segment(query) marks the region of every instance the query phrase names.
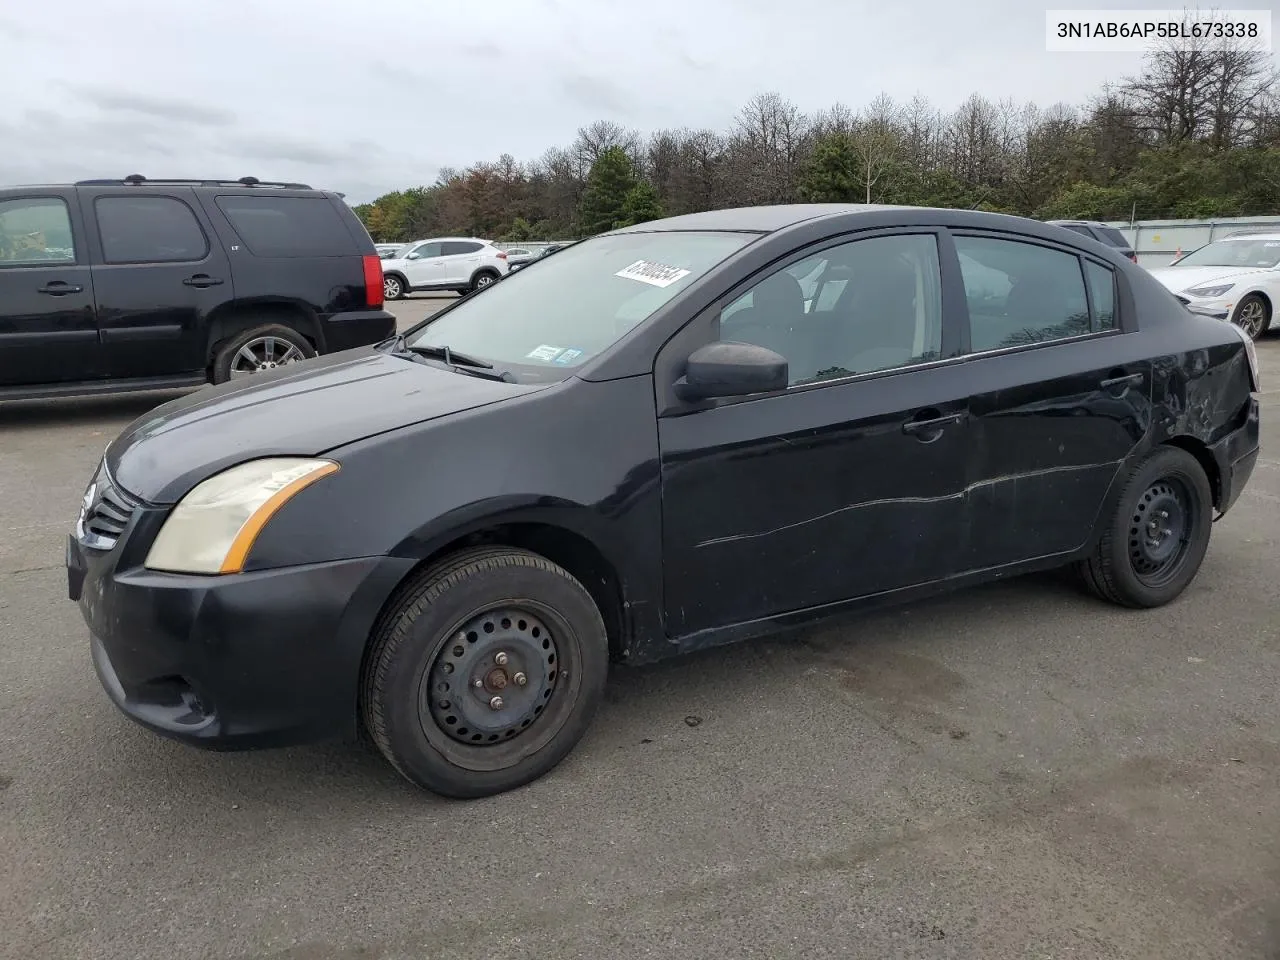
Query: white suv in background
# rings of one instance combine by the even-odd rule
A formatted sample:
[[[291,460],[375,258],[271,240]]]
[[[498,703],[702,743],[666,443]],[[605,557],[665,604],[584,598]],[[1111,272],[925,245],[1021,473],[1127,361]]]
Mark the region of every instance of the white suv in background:
[[[505,275],[509,269],[506,253],[497,249],[490,241],[474,238],[447,237],[418,241],[407,245],[396,256],[381,261],[384,277],[384,294],[386,301],[399,299],[414,291],[455,291],[464,294],[483,287]]]

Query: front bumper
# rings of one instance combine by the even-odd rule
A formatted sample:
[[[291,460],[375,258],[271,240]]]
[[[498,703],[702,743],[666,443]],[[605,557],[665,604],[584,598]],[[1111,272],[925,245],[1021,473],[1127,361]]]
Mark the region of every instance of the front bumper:
[[[1245,422],[1239,427],[1208,448],[1217,466],[1220,486],[1218,510],[1220,515],[1225,514],[1236,501],[1247,484],[1256,465],[1260,448],[1260,405],[1256,396],[1250,396]]]
[[[351,735],[356,729],[359,676],[364,649],[381,606],[413,563],[389,558],[364,558],[221,577],[180,576],[117,566],[119,548],[107,553],[87,549],[73,536],[67,540],[68,595],[78,602],[89,631],[93,662],[107,694],[123,713],[154,732],[202,747],[229,749],[282,745]]]
[[[345,312],[331,315],[323,323],[324,348],[322,352],[329,353],[375,344],[387,339],[396,333],[396,320],[393,314],[385,310]]]

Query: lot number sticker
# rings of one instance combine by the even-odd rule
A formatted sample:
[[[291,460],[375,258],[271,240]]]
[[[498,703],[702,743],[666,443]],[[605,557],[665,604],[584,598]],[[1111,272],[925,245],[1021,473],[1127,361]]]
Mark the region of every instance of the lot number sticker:
[[[630,279],[655,286],[665,288],[677,282],[690,274],[690,270],[643,260],[639,260],[619,271],[614,275],[623,278]]]

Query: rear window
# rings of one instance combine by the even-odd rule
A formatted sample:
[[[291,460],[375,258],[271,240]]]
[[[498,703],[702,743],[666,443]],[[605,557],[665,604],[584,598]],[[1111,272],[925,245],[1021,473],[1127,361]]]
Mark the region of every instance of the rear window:
[[[261,257],[325,257],[355,255],[361,252],[344,223],[340,212],[326,197],[218,196],[216,202],[250,252]]]
[[[1130,246],[1129,242],[1119,230],[1108,227],[1099,227],[1098,232],[1104,242],[1114,247],[1123,248],[1127,248]]]

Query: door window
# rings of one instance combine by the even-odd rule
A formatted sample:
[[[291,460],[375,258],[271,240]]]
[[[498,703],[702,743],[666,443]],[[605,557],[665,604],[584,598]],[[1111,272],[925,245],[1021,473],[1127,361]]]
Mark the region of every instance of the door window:
[[[1085,261],[1086,272],[1093,309],[1093,318],[1092,329],[1097,332],[1116,329],[1115,304],[1115,273],[1109,268],[1091,261]]]
[[[439,242],[429,242],[421,244],[414,248],[412,252],[416,254],[421,259],[433,258],[441,256],[443,244]]]
[[[984,237],[957,236],[955,240],[965,287],[970,321],[971,349],[976,352],[1033,344],[1089,334],[1091,325],[1080,258],[1075,255],[1024,242]]]
[[[64,200],[52,197],[24,198],[0,201],[0,266],[19,266],[73,263],[76,259],[69,211]]]
[[[769,275],[721,311],[719,339],[752,343],[775,351],[788,359],[791,386],[896,368],[939,358],[941,349],[942,321],[939,262],[936,238],[931,234],[870,237],[830,248]]]
[[[192,210],[185,203],[172,197],[156,196],[100,197],[94,202],[105,262],[111,264],[200,261],[209,253],[208,241]]]
[[[461,241],[447,241],[442,244],[442,255],[447,256],[462,255],[474,253],[481,249],[481,244],[473,242]]]

